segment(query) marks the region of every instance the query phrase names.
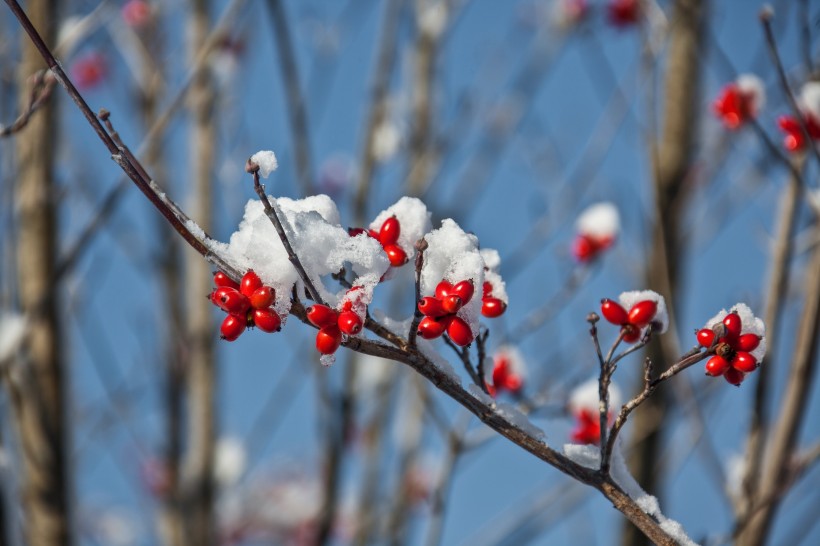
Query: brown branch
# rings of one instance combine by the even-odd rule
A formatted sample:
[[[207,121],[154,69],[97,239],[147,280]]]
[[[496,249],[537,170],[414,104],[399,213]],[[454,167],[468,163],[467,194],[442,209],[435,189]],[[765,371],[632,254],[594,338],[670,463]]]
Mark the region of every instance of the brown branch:
[[[417,339],[417,330],[423,315],[419,309],[418,304],[421,300],[421,273],[424,262],[424,252],[428,246],[426,239],[422,238],[415,243],[416,256],[415,261],[414,292],[415,297],[414,302],[414,314],[408,334],[408,343],[411,348],[415,348]]]
[[[27,126],[34,113],[42,107],[50,98],[56,82],[50,71],[40,70],[31,77],[33,83],[29,97],[29,104],[25,109],[11,125],[7,126],[0,125],[0,138],[6,137],[14,134],[20,131]]]

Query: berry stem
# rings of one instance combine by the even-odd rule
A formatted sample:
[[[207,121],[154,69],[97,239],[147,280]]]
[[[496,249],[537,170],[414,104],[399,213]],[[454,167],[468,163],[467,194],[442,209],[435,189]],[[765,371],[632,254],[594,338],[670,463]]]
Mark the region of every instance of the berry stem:
[[[414,349],[416,347],[418,327],[423,315],[416,304],[421,300],[421,289],[420,285],[421,273],[424,261],[424,253],[428,245],[427,240],[423,237],[415,243],[416,252],[415,263],[415,282],[414,316],[408,334],[408,341],[409,347]]]

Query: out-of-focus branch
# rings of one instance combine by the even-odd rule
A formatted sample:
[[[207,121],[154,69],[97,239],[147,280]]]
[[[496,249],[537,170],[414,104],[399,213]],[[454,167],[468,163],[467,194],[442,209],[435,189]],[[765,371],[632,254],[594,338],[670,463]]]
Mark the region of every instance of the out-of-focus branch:
[[[50,98],[56,82],[50,72],[41,70],[35,73],[31,78],[34,84],[30,86],[29,102],[15,121],[10,126],[4,126],[0,125],[0,138],[6,137],[14,134],[26,127],[29,121],[36,111],[42,107]]]
[[[288,114],[292,133],[297,175],[300,181],[303,195],[312,195],[314,191],[314,182],[312,168],[312,159],[305,94],[301,90],[298,68],[294,51],[290,29],[282,0],[268,0],[266,4],[272,21],[279,60],[279,64],[285,89],[288,106],[286,110]]]

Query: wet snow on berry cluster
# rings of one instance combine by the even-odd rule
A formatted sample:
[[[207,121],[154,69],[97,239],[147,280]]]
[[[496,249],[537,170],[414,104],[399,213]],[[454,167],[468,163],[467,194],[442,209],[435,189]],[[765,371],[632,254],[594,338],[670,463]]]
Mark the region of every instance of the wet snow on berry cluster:
[[[657,305],[657,309],[654,317],[650,323],[656,325],[655,333],[662,334],[667,331],[669,323],[668,313],[663,296],[651,290],[642,290],[640,291],[633,291],[623,292],[619,297],[619,301],[622,307],[628,311],[636,304],[643,301],[654,301]],[[648,326],[648,324],[642,331],[642,336]]]
[[[750,308],[745,303],[739,303],[732,307],[731,311],[737,313],[741,320],[742,325],[740,335],[747,334],[755,334],[761,338],[759,344],[749,353],[759,362],[761,362],[766,352],[766,347],[765,326],[763,322],[760,318],[755,317]],[[723,309],[716,315],[706,323],[705,328],[710,329],[722,321],[730,313]]]
[[[590,206],[581,213],[576,220],[575,228],[578,233],[599,239],[614,239],[618,235],[620,227],[620,220],[618,210],[612,203],[606,202],[601,202]]]
[[[599,409],[599,383],[597,377],[586,381],[575,387],[570,393],[568,400],[568,405],[571,413],[575,414],[585,410],[598,413]],[[610,412],[614,408],[619,408],[622,402],[622,398],[620,389],[615,383],[610,383],[609,388],[609,402]]]
[[[622,454],[620,442],[617,442],[611,458],[611,474],[613,479],[630,498],[647,514],[653,517],[659,524],[661,528],[681,546],[698,546],[686,533],[680,523],[664,516],[660,509],[658,499],[644,491],[629,472]],[[596,469],[600,467],[600,447],[596,445],[565,444],[563,448],[564,455],[581,466]]]

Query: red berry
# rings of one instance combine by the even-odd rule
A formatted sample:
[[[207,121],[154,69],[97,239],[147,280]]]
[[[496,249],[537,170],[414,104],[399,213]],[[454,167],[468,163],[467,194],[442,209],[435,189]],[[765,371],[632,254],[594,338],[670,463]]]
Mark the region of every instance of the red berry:
[[[341,332],[337,325],[330,325],[321,328],[317,334],[316,339],[316,349],[322,354],[333,354],[339,347],[341,343]]]
[[[742,327],[742,323],[740,318],[737,313],[732,312],[727,315],[723,320],[723,324],[725,325],[727,331],[727,335],[728,341],[736,340],[740,335]]]
[[[635,304],[629,311],[629,322],[634,325],[641,327],[646,326],[654,317],[657,311],[657,302],[650,300],[645,300]]]
[[[455,284],[453,288],[451,293],[460,297],[464,305],[465,304],[470,301],[473,296],[474,292],[474,285],[473,281],[468,279]]]
[[[408,259],[406,252],[399,246],[394,244],[384,245],[384,250],[387,254],[391,266],[395,267],[399,267],[407,263]]]
[[[488,281],[484,281],[483,286],[483,297],[491,296],[493,288],[492,284]]]
[[[633,343],[637,341],[641,338],[641,329],[632,325],[628,324],[622,328],[623,335],[622,337],[623,341],[627,343]]]
[[[426,315],[420,322],[418,327],[417,334],[424,339],[434,339],[442,335],[450,322],[450,318],[448,317],[441,320],[437,320]]]
[[[227,287],[221,287],[215,290],[211,300],[224,311],[230,314],[242,315],[247,312],[250,307],[250,302],[248,298],[235,289]]]
[[[264,309],[270,307],[273,303],[275,299],[275,293],[274,289],[268,286],[262,286],[254,291],[250,297],[250,304],[255,309]]]
[[[755,371],[757,367],[757,361],[755,357],[749,353],[744,351],[737,351],[734,358],[731,363],[734,368],[741,372],[748,373]]]
[[[577,261],[581,262],[585,262],[594,258],[597,251],[597,247],[592,239],[584,235],[578,235],[573,243],[571,252]]]
[[[362,329],[362,320],[354,311],[344,311],[339,315],[338,322],[338,326],[341,331],[342,332],[348,335],[354,335],[359,333]]]
[[[441,280],[438,284],[435,290],[435,295],[438,299],[442,300],[449,295],[453,287],[452,284],[445,280]]]
[[[702,347],[709,348],[714,340],[715,334],[713,330],[708,328],[703,328],[698,331],[696,335],[698,342]]]
[[[463,305],[463,301],[458,295],[451,294],[442,300],[442,306],[445,311],[449,314],[456,313]]]
[[[237,291],[237,289],[225,286],[221,286],[213,290],[210,295],[209,298],[214,305],[220,306],[220,302],[222,295],[229,291],[234,290],[232,291]]]
[[[378,239],[381,244],[386,247],[388,245],[394,245],[397,243],[400,233],[400,224],[396,217],[392,216],[383,222],[380,230]]]
[[[240,291],[245,296],[249,297],[259,288],[264,284],[256,273],[252,270],[248,270],[248,272],[242,277]]]
[[[246,327],[246,318],[242,315],[228,314],[222,322],[220,329],[222,339],[229,341],[234,341],[243,333]]]
[[[738,386],[742,383],[745,378],[745,374],[742,372],[732,367],[729,367],[724,374],[724,377],[726,381],[733,385]]]
[[[215,272],[213,277],[214,283],[218,287],[228,287],[233,288],[237,290],[239,289],[239,284],[229,277],[226,273],[219,271]]]
[[[253,313],[253,321],[256,327],[265,332],[272,333],[280,330],[281,326],[281,320],[278,314],[271,309],[255,309]]]
[[[307,309],[307,318],[311,323],[320,328],[332,325],[336,325],[338,317],[338,313],[329,307],[321,304],[314,304]]]
[[[707,362],[705,366],[705,370],[707,375],[714,376],[719,376],[724,374],[730,365],[728,361],[723,357],[718,355],[714,355]]]
[[[760,342],[761,337],[756,334],[751,333],[747,333],[740,336],[734,347],[739,351],[743,351],[748,352],[752,351],[757,348]]]
[[[495,318],[501,315],[505,312],[507,305],[506,303],[499,299],[494,297],[485,297],[482,301],[482,305],[481,314],[489,318]]]
[[[418,303],[418,308],[420,312],[429,317],[437,318],[445,315],[449,313],[443,308],[441,300],[434,297],[428,296],[422,298]]]
[[[618,326],[625,324],[629,322],[629,316],[625,309],[618,303],[610,299],[601,299],[601,310],[602,314],[607,321]]]
[[[368,233],[369,236],[369,234],[366,229],[356,227],[354,228],[348,228],[348,233],[350,237],[354,237],[358,235],[364,233]]]
[[[448,335],[453,342],[460,346],[465,346],[471,343],[473,339],[472,331],[468,324],[458,316],[452,318],[447,328]]]

